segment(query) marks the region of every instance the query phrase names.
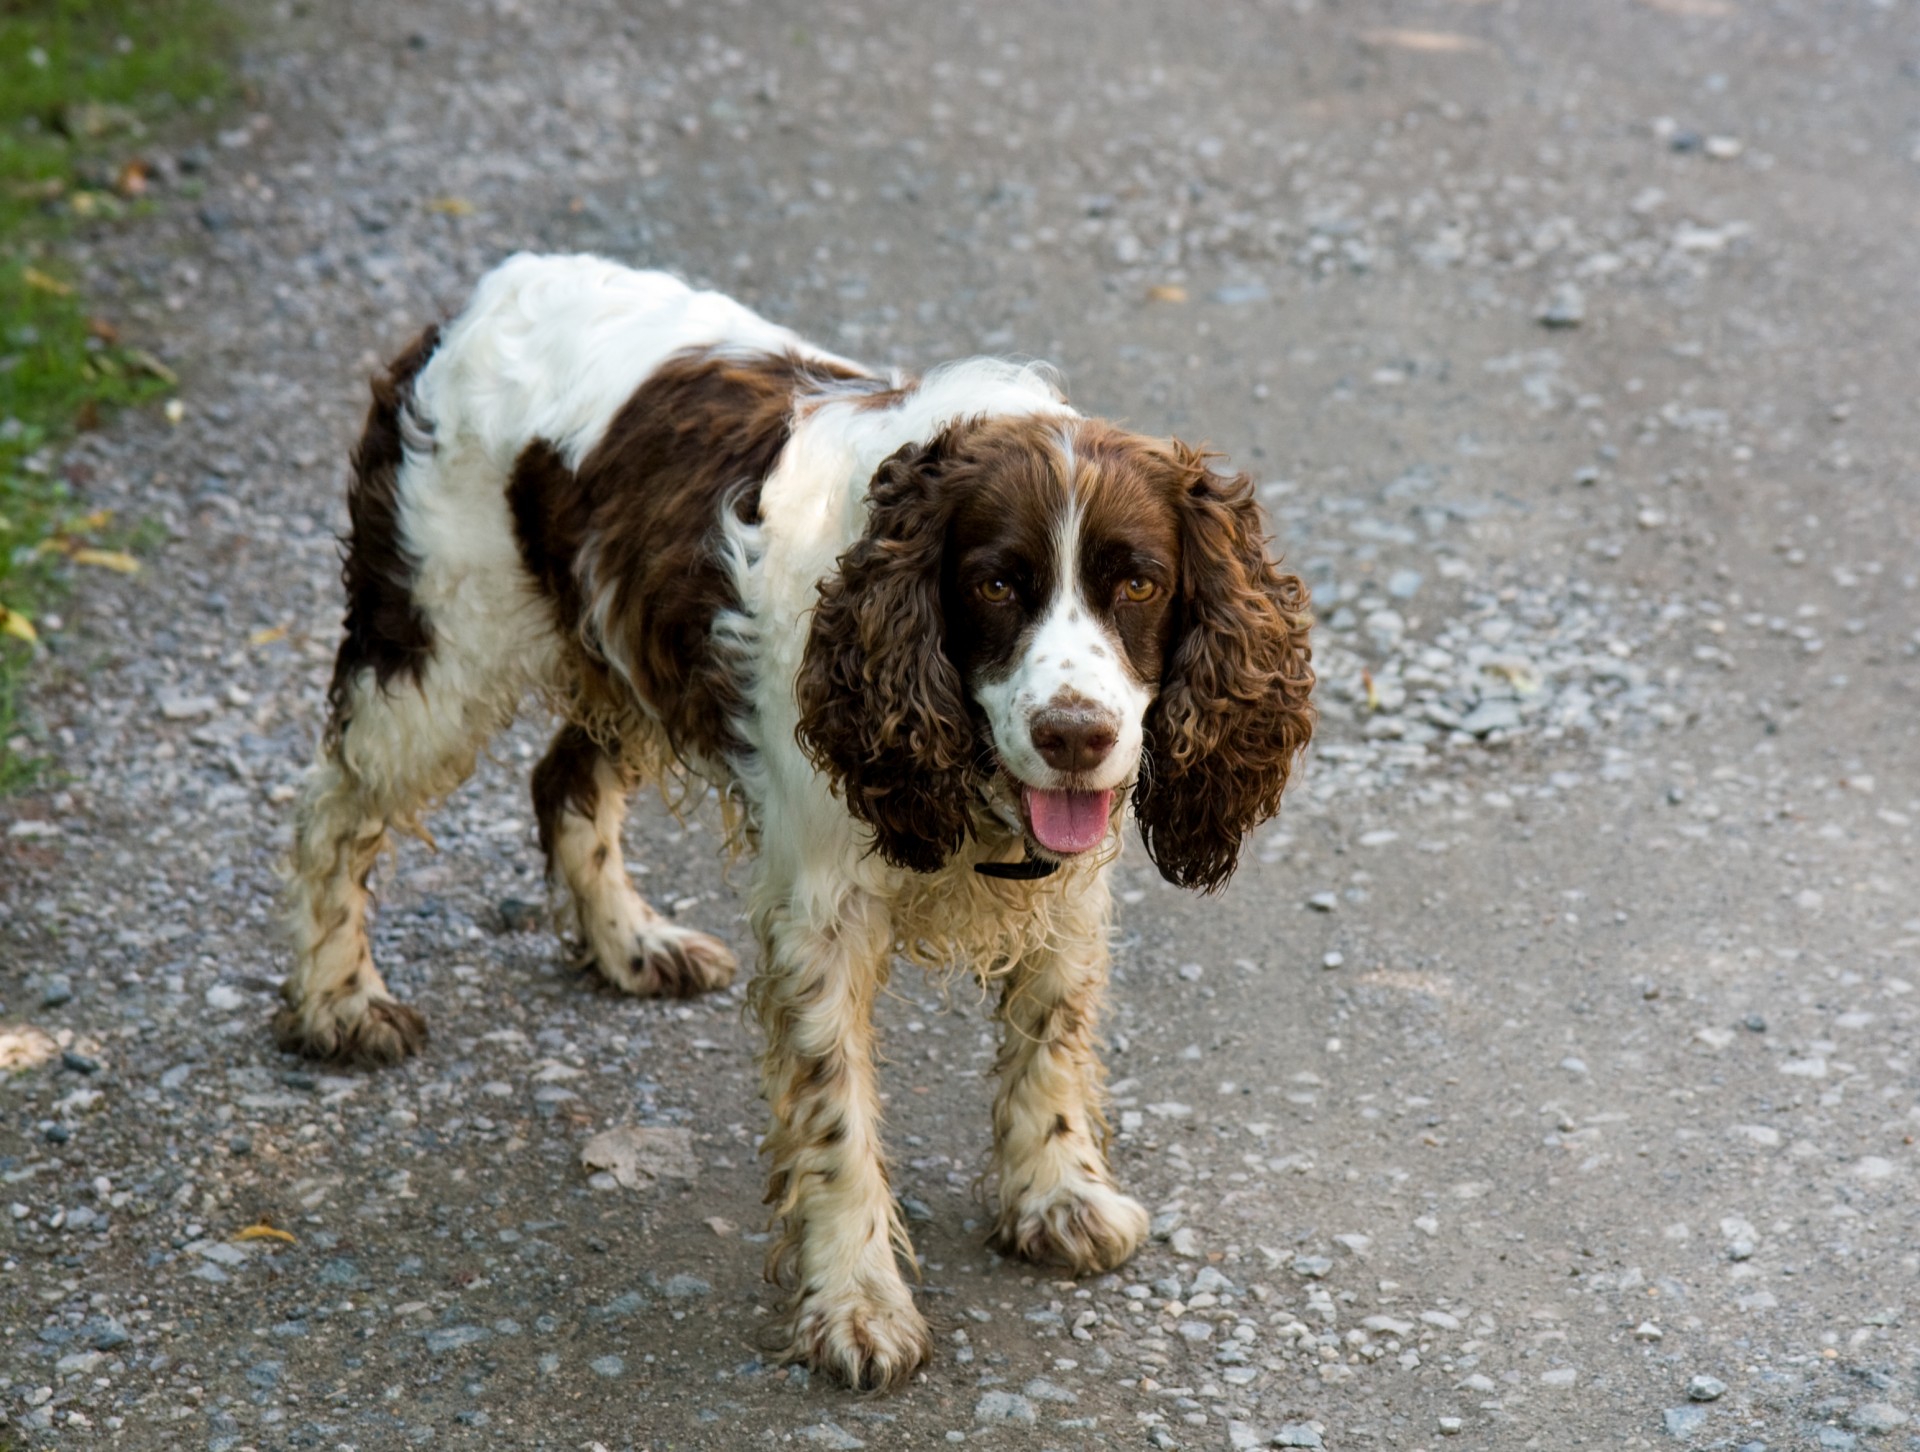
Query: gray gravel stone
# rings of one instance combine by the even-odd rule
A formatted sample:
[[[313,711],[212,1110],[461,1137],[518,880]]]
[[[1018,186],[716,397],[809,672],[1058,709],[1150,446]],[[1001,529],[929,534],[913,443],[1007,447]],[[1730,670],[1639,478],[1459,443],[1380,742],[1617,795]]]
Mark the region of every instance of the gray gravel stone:
[[[1570,328],[1578,326],[1586,320],[1586,299],[1583,290],[1573,283],[1564,283],[1555,288],[1546,304],[1538,314],[1539,322],[1550,328]]]
[[[1868,1402],[1856,1407],[1846,1417],[1847,1426],[1854,1431],[1870,1434],[1882,1434],[1896,1430],[1909,1422],[1910,1418],[1907,1413],[1887,1402]]]
[[[838,1452],[851,1452],[866,1447],[867,1443],[833,1422],[824,1422],[797,1429],[794,1435],[804,1441]]]
[[[445,1354],[479,1344],[491,1338],[493,1333],[485,1327],[474,1325],[458,1325],[449,1327],[432,1328],[425,1332],[423,1339],[428,1351],[436,1355]]]
[[[1038,1422],[1036,1409],[1026,1396],[1006,1391],[989,1391],[982,1394],[976,1403],[973,1416],[976,1423],[983,1426],[1017,1425],[1032,1426]]]
[[[1691,1405],[1666,1409],[1663,1413],[1663,1427],[1668,1436],[1678,1439],[1690,1438],[1706,1426],[1709,1414],[1705,1407]]]

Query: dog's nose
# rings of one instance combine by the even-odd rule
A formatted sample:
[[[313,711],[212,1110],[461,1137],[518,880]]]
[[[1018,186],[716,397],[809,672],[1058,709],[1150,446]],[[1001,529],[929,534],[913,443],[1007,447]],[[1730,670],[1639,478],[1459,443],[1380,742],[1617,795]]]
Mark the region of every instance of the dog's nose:
[[[1045,761],[1056,770],[1075,773],[1088,771],[1099,765],[1111,752],[1117,741],[1117,730],[1111,718],[1104,712],[1083,708],[1061,709],[1042,710],[1032,718],[1030,728],[1033,745]]]

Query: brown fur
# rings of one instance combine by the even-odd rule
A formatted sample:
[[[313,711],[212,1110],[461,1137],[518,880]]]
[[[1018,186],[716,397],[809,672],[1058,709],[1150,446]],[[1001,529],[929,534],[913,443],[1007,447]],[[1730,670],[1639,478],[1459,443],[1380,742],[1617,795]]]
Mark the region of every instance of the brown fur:
[[[689,764],[715,766],[745,750],[733,727],[745,705],[727,662],[710,646],[715,617],[739,605],[716,545],[721,509],[730,507],[742,521],[757,518],[760,488],[788,440],[797,400],[827,384],[861,380],[860,374],[792,354],[747,354],[693,348],[665,362],[632,396],[576,471],[546,442],[530,444],[517,462],[508,494],[523,559],[572,634],[589,628],[590,590],[612,593],[598,617],[603,636],[581,640],[590,661],[614,663],[659,718],[672,751]]]
[[[1303,581],[1273,568],[1250,476],[1223,477],[1209,470],[1206,453],[1174,444],[1183,473],[1178,633],[1146,725],[1148,763],[1134,795],[1134,810],[1149,853],[1167,880],[1184,887],[1217,890],[1231,877],[1244,835],[1277,812],[1292,765],[1311,737],[1315,713],[1309,698],[1315,681],[1309,644],[1310,601]]]
[[[555,870],[555,850],[561,815],[568,810],[590,819],[597,809],[599,790],[594,771],[603,751],[580,725],[571,722],[562,726],[531,776],[531,790],[540,846],[545,857],[550,878]],[[596,865],[603,860],[604,847],[596,850]]]
[[[882,463],[871,484],[869,530],[819,586],[819,601],[796,686],[799,743],[818,767],[830,773],[853,813],[872,828],[879,855],[894,865],[922,872],[936,871],[964,842],[982,769],[973,709],[960,670],[948,654],[941,587],[953,493],[944,476],[963,460],[968,425],[948,429],[924,446],[905,447]]]
[[[386,689],[397,677],[416,682],[433,648],[432,631],[410,593],[417,566],[401,537],[398,515],[397,475],[405,452],[401,418],[411,406],[414,381],[438,345],[438,326],[425,329],[371,385],[372,399],[361,437],[351,454],[352,479],[348,491],[350,529],[344,545],[342,575],[347,601],[343,635],[328,693],[331,735],[344,730],[354,675],[371,668],[377,685]]]

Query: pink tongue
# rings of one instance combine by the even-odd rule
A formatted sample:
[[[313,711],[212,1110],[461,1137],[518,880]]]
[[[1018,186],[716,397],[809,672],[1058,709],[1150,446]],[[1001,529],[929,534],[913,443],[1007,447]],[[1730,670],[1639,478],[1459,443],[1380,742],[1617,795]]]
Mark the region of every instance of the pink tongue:
[[[1108,827],[1113,793],[1111,789],[1099,791],[1045,791],[1026,787],[1023,794],[1032,831],[1039,842],[1051,851],[1069,854],[1085,851],[1099,844],[1105,837]]]

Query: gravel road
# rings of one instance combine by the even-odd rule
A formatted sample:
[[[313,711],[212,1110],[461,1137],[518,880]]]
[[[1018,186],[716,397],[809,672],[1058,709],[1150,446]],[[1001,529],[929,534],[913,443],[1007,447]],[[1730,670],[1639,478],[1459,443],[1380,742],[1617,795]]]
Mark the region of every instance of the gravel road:
[[[139,578],[88,578],[68,604],[34,706],[60,781],[0,811],[0,1444],[164,1448],[1229,1448],[1920,1447],[1920,867],[1920,227],[1920,15],[1902,0],[1614,0],[1583,6],[1429,0],[1073,6],[302,0],[260,13],[251,111],[202,148],[157,159],[158,220],[89,245],[91,283],[185,376],[183,420],[127,416],[55,459],[87,502],[161,527]],[[370,369],[510,250],[591,249],[720,285],[843,352],[911,367],[978,350],[1053,358],[1084,408],[1216,443],[1258,474],[1282,550],[1316,588],[1324,728],[1303,783],[1217,901],[1163,886],[1137,850],[1124,862],[1111,1041],[1117,1168],[1156,1215],[1154,1243],[1118,1276],[1060,1282],[983,1249],[990,1027],[972,987],[902,974],[883,1013],[893,1145],[939,1355],[904,1394],[863,1401],[768,1363],[753,1041],[737,993],[683,1005],[596,992],[549,935],[525,785],[543,723],[521,728],[383,877],[376,946],[390,983],[433,1021],[431,1051],[399,1071],[337,1075],[278,1055],[265,1029],[280,972],[274,868],[337,638],[344,465]],[[747,947],[712,815],[641,807],[627,845],[650,899]],[[588,1138],[623,1124],[675,1132],[662,1174],[626,1186],[580,1162]]]

